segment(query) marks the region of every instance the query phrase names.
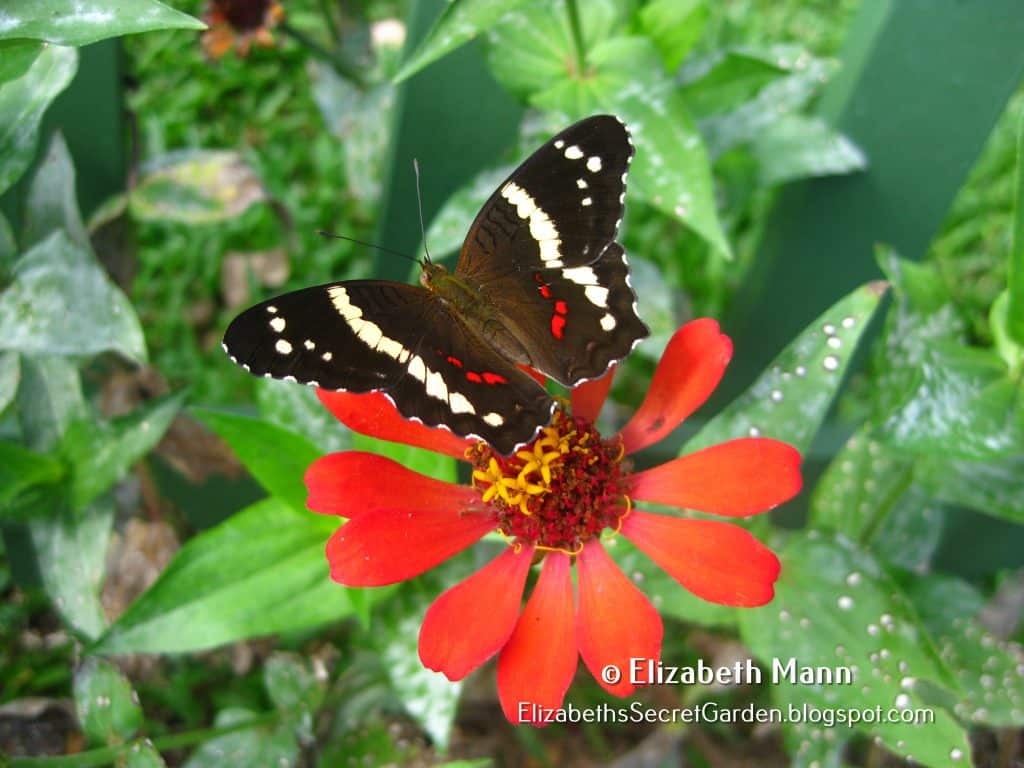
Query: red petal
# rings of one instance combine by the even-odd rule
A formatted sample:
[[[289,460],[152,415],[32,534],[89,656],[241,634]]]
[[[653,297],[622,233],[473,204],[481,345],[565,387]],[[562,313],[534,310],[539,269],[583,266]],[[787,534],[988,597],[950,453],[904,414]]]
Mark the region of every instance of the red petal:
[[[314,462],[306,471],[305,482],[308,490],[307,507],[315,512],[352,518],[375,511],[387,509],[408,511],[453,510],[470,508],[475,502],[479,502],[479,495],[473,488],[437,480],[413,471],[387,458],[368,452],[348,451],[324,456]]]
[[[573,415],[581,417],[592,422],[596,420],[605,401],[612,384],[614,370],[614,366],[600,378],[582,383],[571,391],[571,403]]]
[[[386,585],[413,577],[434,566],[469,546],[495,527],[495,520],[488,514],[461,512],[456,506],[446,510],[383,510],[361,515],[341,526],[329,539],[326,549],[332,579],[347,586],[365,587]]]
[[[568,556],[561,553],[549,553],[534,589],[507,643],[499,656],[497,678],[499,698],[507,719],[514,723],[544,724],[544,710],[560,707],[575,672],[577,660],[572,586]]]
[[[428,449],[460,459],[465,459],[465,449],[474,443],[456,436],[445,429],[428,427],[403,418],[384,394],[379,392],[360,394],[316,389],[321,401],[337,418],[354,431],[377,438]]]
[[[632,453],[656,442],[666,436],[705,401],[718,384],[732,355],[732,344],[728,337],[720,333],[718,323],[710,319],[698,319],[684,325],[672,337],[656,369],[651,385],[643,402],[621,433],[627,453]]]
[[[633,475],[631,480],[633,499],[730,516],[746,516],[765,511],[795,496],[801,488],[800,455],[791,445],[767,438],[741,438],[707,448]]]
[[[610,558],[597,540],[591,540],[577,557],[578,588],[577,635],[581,657],[595,678],[609,692],[618,696],[628,696],[636,686],[630,682],[632,659],[659,660],[663,633],[662,621],[652,604]],[[601,670],[613,664],[621,674],[620,682],[611,684],[604,681]]]
[[[547,383],[547,377],[535,369],[529,366],[521,364],[517,364],[518,368],[532,377],[541,387],[546,389]]]
[[[717,521],[676,518],[634,510],[623,522],[622,533],[684,587],[705,600],[726,605],[753,607],[768,603],[773,597],[773,586],[781,567],[776,556],[747,531],[733,524]]]
[[[428,609],[419,634],[419,656],[425,667],[443,673],[452,681],[460,680],[500,650],[513,631],[519,612],[523,590],[534,550],[532,546],[517,551],[511,547],[481,570],[444,592]]]

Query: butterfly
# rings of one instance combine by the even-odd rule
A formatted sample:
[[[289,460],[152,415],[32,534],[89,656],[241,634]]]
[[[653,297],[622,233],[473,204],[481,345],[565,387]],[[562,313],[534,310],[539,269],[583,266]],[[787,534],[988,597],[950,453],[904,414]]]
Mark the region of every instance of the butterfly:
[[[251,373],[339,391],[384,393],[405,418],[485,441],[504,456],[531,441],[552,417],[556,401],[524,367],[533,369],[568,387],[601,376],[649,333],[637,313],[626,254],[616,238],[623,213],[626,179],[634,148],[625,125],[614,116],[589,116],[556,135],[519,166],[486,201],[470,227],[453,272],[427,259],[421,263],[420,286],[381,280],[342,281],[299,290],[261,303],[237,315],[226,331],[223,347],[232,360]]]

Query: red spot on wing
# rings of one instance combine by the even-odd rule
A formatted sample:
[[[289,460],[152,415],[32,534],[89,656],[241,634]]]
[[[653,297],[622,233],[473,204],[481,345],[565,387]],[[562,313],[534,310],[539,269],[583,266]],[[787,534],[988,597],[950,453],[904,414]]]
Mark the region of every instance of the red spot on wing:
[[[483,383],[483,378],[478,373],[471,371],[466,371],[466,378],[470,381],[476,383]]]
[[[551,291],[548,285],[541,285],[539,289],[540,293],[544,299],[551,299]]]
[[[564,328],[566,324],[566,318],[562,315],[556,314],[551,317],[551,333],[558,339],[563,339],[564,335]]]
[[[463,364],[461,360],[453,356],[448,355],[446,359],[448,362],[457,367],[462,368]]]
[[[486,383],[491,385],[498,384],[507,384],[507,379],[501,375],[489,372],[483,372],[483,378]]]
[[[565,301],[561,300],[557,300],[555,303],[555,310],[557,314],[563,315],[567,314],[567,305]]]

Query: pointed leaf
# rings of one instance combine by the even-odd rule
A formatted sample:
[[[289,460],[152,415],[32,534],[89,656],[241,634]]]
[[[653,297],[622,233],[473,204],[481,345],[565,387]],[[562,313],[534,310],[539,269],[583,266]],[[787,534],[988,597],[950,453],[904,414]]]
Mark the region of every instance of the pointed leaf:
[[[211,739],[195,750],[184,764],[184,768],[221,768],[225,766],[273,766],[277,768],[293,768],[299,762],[299,748],[288,722],[264,723],[257,713],[241,708],[233,707],[219,711],[214,721],[215,728],[227,728],[254,720],[254,727],[230,732]]]
[[[77,716],[89,743],[94,746],[120,744],[130,740],[143,723],[143,714],[135,693],[130,682],[117,667],[107,661],[94,657],[88,657],[76,672],[73,686]]]
[[[971,753],[966,732],[955,718],[935,704],[929,689],[953,686],[951,674],[933,650],[928,632],[907,600],[871,556],[844,540],[799,533],[793,536],[781,554],[782,570],[771,605],[740,612],[741,638],[764,664],[776,705],[811,706],[819,709],[864,711],[878,707],[883,714],[879,721],[853,725],[858,731],[878,739],[891,751],[925,765],[966,765]],[[852,684],[810,684],[772,678],[773,670],[793,659],[794,669],[806,667],[855,670]],[[929,709],[935,720],[923,725],[890,721],[884,714],[892,710]]]
[[[909,594],[922,618],[933,630],[944,661],[955,673],[961,696],[956,706],[956,714],[966,722],[1000,728],[1019,728],[1024,726],[1024,649],[1020,644],[999,639],[991,634],[976,617],[980,601],[971,606],[972,590],[969,585],[952,577],[931,574],[915,577],[909,587]],[[963,595],[965,599],[958,601],[950,598],[955,595]]]
[[[0,349],[12,349],[29,353],[86,356],[112,350],[139,361],[146,360],[145,343],[139,321],[127,297],[110,280],[89,251],[74,243],[61,230],[53,233],[21,257],[14,266],[13,282],[0,295]]]
[[[1012,247],[1008,258],[1007,281],[1008,300],[1006,326],[1008,334],[1019,347],[1024,347],[1024,111],[1019,120],[1017,143],[1017,164],[1015,180],[1015,206]]]
[[[205,29],[204,23],[155,0],[7,0],[0,21],[0,39],[30,38],[63,45],[82,46],[112,37],[160,29]]]
[[[814,321],[784,349],[751,387],[707,424],[685,446],[682,452],[687,453],[737,437],[759,434],[787,442],[804,455],[824,419],[841,383],[856,346],[878,307],[886,286],[879,282],[861,287],[839,301]]]
[[[942,456],[926,456],[916,462],[915,480],[925,490],[934,497],[949,504],[961,506],[1014,522],[1024,523],[1024,456],[1018,455],[983,461],[971,461],[952,459]]]
[[[95,650],[106,653],[148,652],[177,653],[211,647],[256,636],[311,628],[342,619],[352,611],[346,590],[330,581],[323,546],[337,525],[336,520],[293,509],[276,498],[258,502],[187,542],[154,585],[135,601],[99,641]]]
[[[0,83],[0,195],[18,180],[31,163],[35,154],[38,128],[43,115],[54,98],[67,87],[75,73],[78,59],[75,49],[51,45],[40,48],[33,63],[20,77]]]
[[[189,224],[215,223],[239,216],[251,206],[266,199],[266,191],[252,167],[246,163],[239,153],[231,151],[185,150],[166,154],[147,165],[138,184],[130,193],[129,204],[132,215],[143,221],[174,221]]]
[[[183,403],[184,392],[153,400],[130,414],[107,423],[90,419],[77,421],[70,424],[61,446],[61,453],[72,467],[72,480],[70,489],[69,502],[74,509],[81,508],[111,487],[127,473],[133,464],[158,443]]]
[[[66,474],[66,467],[58,460],[50,456],[32,452],[12,442],[0,441],[0,518],[6,517],[12,514],[15,507],[25,507],[25,498],[40,486],[53,486]]]
[[[0,356],[0,415],[13,400],[16,394],[21,376],[20,356],[14,352],[2,352]]]
[[[72,242],[87,250],[91,250],[90,241],[78,209],[75,190],[75,171],[63,135],[58,131],[53,136],[46,154],[35,173],[26,201],[25,226],[21,245],[26,250],[44,239],[54,231],[62,229]]]
[[[677,69],[701,36],[709,15],[708,8],[704,0],[653,0],[641,8],[639,15],[640,22],[646,34],[654,41],[660,53],[666,70],[673,71]]]
[[[523,4],[524,0],[450,0],[430,30],[394,77],[396,83],[403,81],[433,62],[473,39],[497,24],[508,12]]]
[[[306,488],[303,480],[306,470],[322,453],[309,440],[295,432],[259,419],[225,411],[197,408],[193,413],[228,443],[255,479],[270,493],[300,512],[306,512]]]
[[[807,178],[847,174],[865,169],[868,163],[865,155],[851,140],[831,128],[821,118],[810,118],[799,115],[787,115],[768,126],[753,141],[752,148],[760,166],[760,175],[763,186],[780,184],[803,178]]]
[[[294,383],[271,379],[261,379],[257,381],[256,397],[260,412],[264,419],[280,427],[297,433],[305,437],[323,453],[337,452],[351,448],[353,434],[331,414],[320,402],[313,388],[295,385]]]
[[[29,521],[29,532],[36,555],[42,583],[57,609],[71,627],[90,639],[97,637],[108,624],[99,597],[114,514],[114,502],[109,498],[101,498],[79,511],[73,511],[66,506],[55,515],[35,518]]]
[[[47,452],[56,447],[71,422],[85,417],[88,412],[82,391],[80,378],[77,369],[65,359],[59,357],[21,356],[21,374],[22,382],[17,393],[17,412],[23,436],[29,448],[41,452]]]

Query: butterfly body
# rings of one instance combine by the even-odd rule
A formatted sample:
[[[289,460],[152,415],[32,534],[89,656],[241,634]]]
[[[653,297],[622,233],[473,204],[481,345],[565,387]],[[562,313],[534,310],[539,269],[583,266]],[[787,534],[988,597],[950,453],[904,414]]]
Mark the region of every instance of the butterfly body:
[[[626,172],[633,150],[624,126],[615,117],[595,116],[575,124],[552,139],[514,171],[485,204],[471,226],[454,271],[430,262],[423,263],[419,286],[380,280],[348,281],[305,289],[266,301],[242,313],[228,328],[224,346],[231,358],[254,374],[297,381],[324,388],[354,392],[383,391],[405,417],[486,441],[506,455],[531,439],[551,418],[555,401],[521,366],[533,368],[569,387],[601,375],[648,334],[637,314],[625,253],[615,238],[622,211]]]

